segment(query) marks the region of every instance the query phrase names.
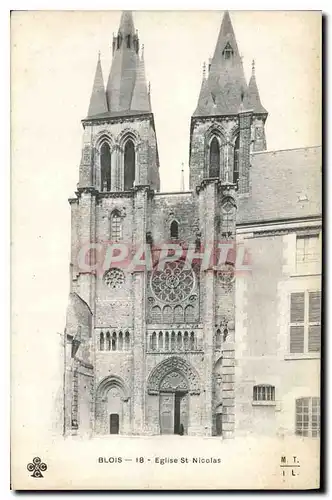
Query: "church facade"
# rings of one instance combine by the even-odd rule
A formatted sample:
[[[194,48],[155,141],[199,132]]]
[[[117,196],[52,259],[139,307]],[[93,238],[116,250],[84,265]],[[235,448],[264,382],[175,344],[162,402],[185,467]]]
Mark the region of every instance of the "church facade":
[[[319,147],[266,152],[265,124],[268,114],[261,101],[256,80],[254,63],[250,82],[246,81],[230,15],[224,14],[214,54],[204,71],[197,106],[191,118],[189,156],[189,191],[166,193],[160,191],[157,137],[140,43],[131,12],[125,11],[122,15],[117,36],[113,38],[113,58],[111,70],[105,87],[99,58],[87,117],[83,121],[83,143],[77,191],[71,200],[71,241],[70,292],[65,334],[64,431],[66,435],[145,435],[178,434],[230,438],[254,432],[269,435],[295,434],[311,437],[319,436],[320,378],[320,340],[321,152]]]

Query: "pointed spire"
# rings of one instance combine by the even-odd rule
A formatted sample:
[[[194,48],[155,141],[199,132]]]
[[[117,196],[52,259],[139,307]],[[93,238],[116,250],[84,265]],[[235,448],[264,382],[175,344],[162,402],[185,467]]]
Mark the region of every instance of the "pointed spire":
[[[129,111],[131,107],[131,101],[135,85],[136,74],[139,64],[138,52],[139,50],[139,41],[135,29],[131,10],[122,12],[118,34],[114,41],[114,51],[111,70],[108,80],[106,93],[109,110],[111,112]]]
[[[144,53],[144,45],[142,45],[141,59],[139,61],[136,76],[135,86],[133,92],[130,109],[134,111],[142,111],[151,112],[150,102],[148,89],[147,85],[145,72]]]
[[[119,29],[119,33],[123,33],[121,34],[124,35],[135,34],[135,30],[134,25],[132,13],[131,11],[123,11],[121,17]]]
[[[206,64],[204,61],[203,66],[203,70],[201,87],[196,110],[195,109],[194,115],[202,115],[211,114],[214,105],[213,101],[208,85],[206,77]]]
[[[213,112],[220,115],[227,114],[236,114],[241,102],[241,93],[246,91],[247,85],[244,73],[242,61],[238,48],[230,16],[227,10],[223,17],[217,42],[213,57],[211,61],[210,69],[207,81],[209,90],[211,92],[215,105]]]
[[[102,70],[100,56],[100,50],[98,56],[98,60],[95,75],[91,97],[88,112],[88,117],[99,115],[107,112],[108,111],[105,91]]]
[[[266,110],[261,103],[259,92],[256,80],[255,62],[253,59],[252,64],[252,72],[248,87],[247,93],[245,101],[245,106],[250,109],[252,109],[254,113],[267,114]]]

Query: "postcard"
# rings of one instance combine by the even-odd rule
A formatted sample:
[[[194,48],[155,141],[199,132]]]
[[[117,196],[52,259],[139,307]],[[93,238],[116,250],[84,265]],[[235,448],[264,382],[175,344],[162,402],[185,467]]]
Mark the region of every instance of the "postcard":
[[[12,11],[11,19],[12,238],[11,427],[11,488],[15,490],[268,490],[303,490],[320,488],[321,240],[322,236],[321,67],[322,12],[317,11]]]

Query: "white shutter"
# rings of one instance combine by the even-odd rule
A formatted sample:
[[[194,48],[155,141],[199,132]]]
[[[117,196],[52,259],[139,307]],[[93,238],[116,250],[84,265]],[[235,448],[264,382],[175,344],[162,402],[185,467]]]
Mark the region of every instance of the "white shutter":
[[[299,292],[301,293],[292,293],[291,296],[290,318],[290,322],[293,323],[303,323],[304,321],[304,296],[305,296],[304,292]]]
[[[314,291],[316,292],[309,292],[309,323],[316,323],[321,321],[321,295],[319,291]]]
[[[290,353],[303,353],[304,351],[304,327],[303,325],[301,326],[291,326],[290,329]]]

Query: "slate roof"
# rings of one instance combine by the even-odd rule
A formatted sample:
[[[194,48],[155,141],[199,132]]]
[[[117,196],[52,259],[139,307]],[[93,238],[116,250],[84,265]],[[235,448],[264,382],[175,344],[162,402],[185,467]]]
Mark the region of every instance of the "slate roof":
[[[322,159],[321,147],[310,147],[296,149],[260,152],[251,154],[251,167],[250,171],[252,192],[248,197],[238,197],[238,215],[237,224],[246,224],[267,221],[304,218],[321,215],[322,207],[321,163]]]
[[[151,113],[150,99],[147,87],[143,57],[140,59],[137,46],[132,42],[137,38],[131,11],[122,12],[118,34],[121,38],[121,42],[120,47],[115,49],[110,72],[105,91],[101,70],[100,59],[98,62],[94,84],[87,118],[98,118],[140,114],[145,113]],[[128,48],[126,36],[131,35],[130,45]]]
[[[104,84],[102,71],[100,57],[99,55],[98,59],[93,87],[88,112],[88,117],[97,115],[102,114],[108,111]]]
[[[267,110],[263,106],[261,102],[254,69],[254,64],[253,62],[252,74],[249,83],[244,102],[245,109],[253,110],[254,114],[267,114]]]
[[[255,75],[252,76],[248,87],[245,77],[242,60],[237,44],[235,35],[229,13],[226,11],[223,18],[214,54],[212,59],[208,75],[206,79],[204,74],[200,94],[198,100],[198,104],[193,116],[210,116],[217,115],[219,116],[237,114],[243,102],[246,109],[251,109],[255,112],[268,114],[261,104],[257,85]],[[225,48],[229,48],[233,51],[231,59],[226,59],[223,53]]]

